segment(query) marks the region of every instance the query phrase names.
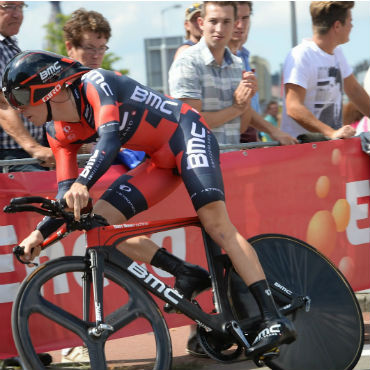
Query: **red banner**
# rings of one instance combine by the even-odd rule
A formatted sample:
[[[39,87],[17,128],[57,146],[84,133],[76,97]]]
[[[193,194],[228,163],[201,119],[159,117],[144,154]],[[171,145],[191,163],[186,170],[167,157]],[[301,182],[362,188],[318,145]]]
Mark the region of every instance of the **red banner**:
[[[355,290],[370,289],[370,220],[369,213],[370,191],[370,158],[362,152],[359,137],[348,140],[341,140],[283,147],[267,148],[226,153],[221,155],[228,209],[232,220],[241,233],[247,237],[262,233],[279,233],[291,235],[312,244],[331,259],[345,275]],[[3,318],[0,333],[0,358],[6,358],[17,354],[12,339],[10,323],[11,308],[21,282],[32,269],[18,263],[12,256],[12,248],[33,230],[40,217],[30,213],[8,214],[0,213],[0,314]],[[6,205],[12,197],[35,195],[54,197],[56,193],[55,172],[38,173],[16,173],[0,175],[0,208]],[[198,232],[194,228],[173,230],[152,235],[152,239],[183,259],[205,266],[205,257]],[[195,214],[185,188],[181,186],[163,202],[137,216],[133,220],[152,220],[191,216]],[[44,331],[37,318],[32,322],[39,351],[44,351],[77,345],[78,341],[56,326],[54,330]],[[74,233],[44,252],[40,262],[70,254],[84,254],[85,239],[83,234]],[[75,282],[67,282],[54,286],[54,289],[44,293],[56,300],[67,300],[73,309],[80,310],[78,300],[70,297],[81,295],[81,287]],[[112,167],[94,187],[92,194],[95,200],[125,170],[122,165]],[[191,322],[181,315],[165,315],[170,328]],[[173,278],[159,270],[153,270],[167,284],[173,284]],[[203,307],[208,308],[209,301],[206,294],[200,301]],[[128,334],[135,334],[145,329],[136,327]],[[114,297],[113,287],[110,294]],[[164,304],[158,301],[160,308]]]

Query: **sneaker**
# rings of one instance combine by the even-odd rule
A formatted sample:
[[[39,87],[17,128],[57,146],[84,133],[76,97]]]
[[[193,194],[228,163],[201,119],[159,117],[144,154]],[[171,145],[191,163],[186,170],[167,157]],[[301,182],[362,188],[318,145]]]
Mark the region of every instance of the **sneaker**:
[[[185,262],[180,271],[178,271],[174,287],[177,290],[187,299],[190,300],[203,291],[211,287],[211,279],[209,273],[204,269],[202,267]],[[166,303],[164,306],[164,311],[168,313],[176,312],[171,304]]]
[[[61,362],[64,363],[88,363],[91,361],[90,360],[87,347],[83,346],[77,346],[79,347],[74,347],[69,350],[67,354],[63,355],[62,354]]]
[[[251,347],[246,349],[246,356],[261,354],[267,352],[271,350],[275,347],[282,344],[288,344],[292,342],[296,339],[296,332],[293,324],[290,320],[285,317],[281,317],[273,320],[262,323],[260,330],[257,335]]]

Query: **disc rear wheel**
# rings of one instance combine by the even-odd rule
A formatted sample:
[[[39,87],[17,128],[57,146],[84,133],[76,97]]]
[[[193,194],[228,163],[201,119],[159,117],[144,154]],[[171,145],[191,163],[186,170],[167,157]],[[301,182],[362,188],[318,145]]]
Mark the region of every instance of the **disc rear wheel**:
[[[269,234],[256,236],[250,240],[258,255],[273,294],[275,290],[285,291],[287,297],[292,296],[301,297],[303,303],[300,308],[287,315],[294,323],[298,336],[295,342],[280,347],[280,356],[266,363],[270,368],[280,370],[349,370],[354,368],[360,358],[364,341],[364,328],[362,314],[357,300],[349,284],[337,268],[324,256],[314,248],[300,240],[284,235]],[[253,297],[238,275],[234,272],[229,274],[228,280],[229,298],[235,314],[239,320],[259,316],[259,310]],[[284,304],[279,302],[280,309]]]

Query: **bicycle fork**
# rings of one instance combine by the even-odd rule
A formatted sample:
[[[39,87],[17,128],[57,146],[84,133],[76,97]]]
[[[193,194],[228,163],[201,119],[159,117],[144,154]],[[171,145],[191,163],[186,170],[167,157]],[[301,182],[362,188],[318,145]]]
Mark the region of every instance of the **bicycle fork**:
[[[91,279],[92,278],[95,314],[95,327],[88,328],[88,334],[98,337],[106,330],[114,332],[114,328],[110,325],[103,322],[104,315],[103,308],[103,296],[104,274],[103,275],[104,267],[104,256],[93,249],[89,249],[90,261],[90,267],[91,275],[85,272],[83,278],[83,291],[84,301],[83,318],[87,323],[89,319],[90,293]]]

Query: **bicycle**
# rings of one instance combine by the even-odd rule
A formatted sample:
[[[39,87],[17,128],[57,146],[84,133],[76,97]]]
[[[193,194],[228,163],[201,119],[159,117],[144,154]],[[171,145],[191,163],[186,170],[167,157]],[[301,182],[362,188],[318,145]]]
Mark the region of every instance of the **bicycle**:
[[[292,343],[253,358],[245,358],[244,352],[254,340],[260,320],[259,311],[253,297],[235,271],[229,259],[204,231],[197,217],[161,221],[128,223],[121,225],[107,226],[99,216],[89,213],[83,215],[80,222],[75,221],[72,214],[65,211],[59,202],[39,197],[13,198],[9,205],[4,208],[5,212],[35,211],[41,214],[63,219],[66,224],[43,243],[44,249],[75,230],[88,230],[86,256],[68,256],[49,261],[35,269],[22,283],[13,306],[12,317],[12,327],[14,340],[25,369],[45,369],[38,358],[31,338],[29,322],[34,313],[41,315],[78,335],[88,348],[91,370],[108,369],[104,349],[107,341],[118,331],[141,317],[147,320],[154,334],[156,357],[150,368],[158,370],[171,370],[172,355],[171,340],[167,325],[150,292],[197,323],[197,337],[205,352],[216,361],[227,363],[237,360],[252,360],[259,366],[266,365],[272,369],[297,370],[353,370],[361,355],[364,341],[364,325],[361,311],[354,293],[345,278],[329,260],[313,247],[302,241],[286,235],[266,234],[253,237],[248,240],[256,250],[269,282],[273,296],[281,312],[293,321],[299,337]],[[183,298],[181,294],[137,263],[121,253],[114,246],[121,241],[130,237],[190,226],[200,227],[209,270],[212,280],[212,294],[214,310],[210,313],[203,310],[195,299],[191,301]],[[83,298],[82,303],[82,318],[44,298],[42,292],[51,280],[65,273],[82,273]],[[106,315],[104,311],[104,278],[119,286],[128,297],[123,305]],[[21,261],[22,247],[14,247],[14,254]],[[103,225],[89,230],[93,221]],[[94,311],[90,304],[91,292],[93,292]]]

